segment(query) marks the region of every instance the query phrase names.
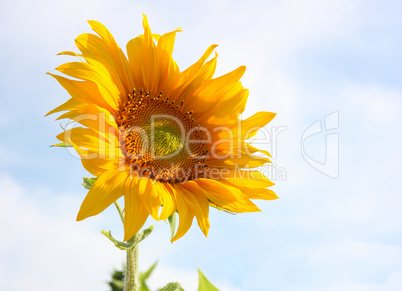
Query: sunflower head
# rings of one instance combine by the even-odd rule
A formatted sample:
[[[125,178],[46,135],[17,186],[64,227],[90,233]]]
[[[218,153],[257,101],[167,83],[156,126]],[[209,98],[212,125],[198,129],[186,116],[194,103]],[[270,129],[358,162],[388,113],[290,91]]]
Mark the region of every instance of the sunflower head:
[[[239,81],[245,71],[244,65],[222,76],[214,78],[217,56],[210,58],[217,45],[210,46],[198,61],[184,71],[180,71],[172,56],[175,37],[180,28],[162,35],[152,34],[147,19],[144,14],[144,33],[128,42],[126,55],[116,43],[111,33],[100,22],[88,21],[95,34],[83,33],[74,41],[81,53],[65,52],[60,54],[78,57],[77,61],[61,65],[56,70],[74,79],[51,74],[68,92],[72,98],[47,114],[65,111],[58,119],[68,119],[77,122],[78,126],[69,129],[56,136],[59,140],[73,146],[80,156],[83,166],[97,178],[84,200],[78,213],[77,221],[98,214],[123,195],[125,206],[125,240],[129,239],[142,227],[149,216],[156,220],[165,220],[176,211],[179,215],[179,226],[172,241],[176,240],[187,232],[195,216],[201,230],[207,235],[209,228],[209,206],[235,213],[260,211],[251,199],[276,200],[276,193],[266,188],[274,185],[257,169],[269,161],[267,152],[253,147],[248,141],[262,127],[274,118],[275,113],[259,112],[244,121],[238,118],[245,108],[248,92]]]
[[[192,111],[182,112],[181,108],[182,104],[176,105],[174,101],[169,101],[169,97],[164,97],[161,92],[156,96],[150,98],[150,90],[146,93],[142,89],[129,93],[127,101],[117,120],[121,134],[120,141],[120,148],[126,159],[126,163],[137,173],[142,175],[147,174],[147,177],[158,181],[172,184],[193,178],[195,174],[194,170],[196,164],[204,165],[206,155],[205,144],[201,142],[204,135],[192,116]]]

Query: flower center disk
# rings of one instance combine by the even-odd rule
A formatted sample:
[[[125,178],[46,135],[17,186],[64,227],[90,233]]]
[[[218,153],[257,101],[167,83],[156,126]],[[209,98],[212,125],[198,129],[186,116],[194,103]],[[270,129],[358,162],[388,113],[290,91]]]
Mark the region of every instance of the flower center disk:
[[[151,92],[146,93],[142,90],[135,90],[128,97],[126,102],[117,119],[121,134],[120,141],[120,147],[126,158],[126,162],[137,175],[154,179],[161,182],[176,183],[197,178],[198,174],[202,172],[205,162],[205,133],[201,131],[192,116],[192,112],[182,112],[182,104],[178,105],[166,98],[162,97],[162,93],[152,98]]]

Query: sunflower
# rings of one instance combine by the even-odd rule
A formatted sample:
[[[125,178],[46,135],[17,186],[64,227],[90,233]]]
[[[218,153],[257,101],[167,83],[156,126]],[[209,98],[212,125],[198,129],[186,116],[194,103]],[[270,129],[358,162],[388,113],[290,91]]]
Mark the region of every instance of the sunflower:
[[[274,118],[275,114],[270,112],[259,112],[244,121],[238,118],[244,110],[249,93],[239,81],[245,71],[244,65],[218,78],[213,78],[217,62],[217,54],[210,58],[217,45],[211,45],[198,61],[182,72],[172,57],[172,53],[176,34],[181,28],[162,35],[152,34],[145,14],[143,22],[144,33],[127,42],[127,57],[115,41],[111,33],[99,22],[89,20],[89,25],[97,34],[83,33],[76,38],[75,43],[81,53],[63,52],[59,54],[78,57],[79,61],[62,64],[56,70],[74,79],[51,74],[72,96],[68,101],[48,113],[67,111],[57,119],[69,119],[81,125],[61,132],[56,138],[75,148],[85,169],[97,178],[80,207],[77,221],[99,214],[123,195],[125,209],[124,240],[128,240],[139,231],[149,216],[156,220],[164,220],[177,211],[179,218],[179,225],[172,241],[179,239],[190,229],[194,216],[206,237],[209,229],[209,206],[233,213],[261,211],[250,199],[272,200],[278,198],[273,191],[266,189],[274,184],[257,169],[270,161],[266,156],[268,152],[253,147],[248,141],[262,127]]]

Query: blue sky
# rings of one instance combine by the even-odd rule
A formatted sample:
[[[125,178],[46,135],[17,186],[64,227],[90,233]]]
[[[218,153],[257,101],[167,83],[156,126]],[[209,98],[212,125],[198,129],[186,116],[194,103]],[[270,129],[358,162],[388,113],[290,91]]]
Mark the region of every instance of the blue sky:
[[[402,170],[401,130],[402,96],[401,68],[402,50],[400,13],[402,6],[399,1],[230,1],[59,1],[5,1],[0,3],[0,97],[0,225],[4,238],[0,240],[0,290],[108,290],[104,283],[112,269],[123,263],[124,255],[100,234],[100,229],[111,230],[117,236],[122,236],[122,228],[117,214],[112,207],[100,215],[78,223],[74,219],[86,192],[79,183],[87,175],[80,162],[64,149],[49,148],[61,130],[53,116],[44,118],[44,114],[68,98],[67,93],[46,73],[70,59],[55,54],[73,48],[75,36],[91,30],[86,20],[94,19],[105,23],[123,49],[128,41],[142,32],[142,13],[147,14],[153,32],[162,33],[183,27],[176,39],[174,56],[181,69],[189,67],[211,43],[219,43],[217,76],[242,65],[248,66],[242,83],[251,91],[244,118],[259,110],[278,112],[277,118],[262,132],[273,134],[274,130],[281,130],[274,144],[261,140],[261,146],[275,152],[276,190],[281,200],[257,202],[263,212],[234,216],[211,210],[211,230],[206,239],[196,225],[181,239],[173,244],[169,243],[169,226],[163,222],[155,223],[155,231],[141,247],[140,265],[144,269],[158,259],[159,265],[151,279],[154,289],[170,281],[181,281],[187,290],[197,290],[197,266],[222,290],[344,290],[397,291],[402,285],[401,260],[402,227],[401,218],[402,200],[399,181]],[[304,156],[301,148],[303,133],[319,120],[325,129],[324,117],[338,111],[338,128],[316,134],[304,140]],[[319,171],[306,161],[305,156],[327,165]],[[339,144],[326,143],[327,133],[339,138]],[[339,162],[329,165],[338,151]],[[340,173],[335,179],[327,173]]]

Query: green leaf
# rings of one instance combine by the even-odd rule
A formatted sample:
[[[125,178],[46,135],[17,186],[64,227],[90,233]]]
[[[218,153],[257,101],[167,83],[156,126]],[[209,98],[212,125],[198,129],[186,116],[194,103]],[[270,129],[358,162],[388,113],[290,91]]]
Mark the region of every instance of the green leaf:
[[[111,291],[123,291],[124,287],[124,268],[123,271],[115,270],[112,275],[112,278],[110,282],[108,282],[108,284],[111,289]]]
[[[171,239],[173,239],[175,233],[176,227],[176,212],[174,212],[170,217],[169,215],[168,219],[170,226],[171,235]]]
[[[123,291],[124,289],[124,281],[113,280],[109,283],[109,287],[110,286],[112,291]]]
[[[89,190],[98,178],[83,177],[83,182],[81,183],[85,188]]]
[[[154,226],[152,225],[147,228],[148,229],[142,230],[142,231],[140,235],[139,236],[136,241],[137,243],[137,244],[143,240],[152,233],[152,232],[154,228]]]
[[[216,287],[212,285],[201,271],[202,270],[198,269],[199,279],[199,286],[198,291],[220,291]]]
[[[111,235],[111,231],[109,231],[101,230],[101,233],[105,236],[111,241],[113,242],[116,247],[122,250],[126,250],[131,249],[135,244],[136,246],[136,242],[129,243],[125,243],[117,240]]]
[[[131,241],[131,238],[129,241],[131,242],[125,243],[117,240],[111,235],[111,231],[109,231],[101,230],[101,233],[114,243],[114,245],[118,248],[122,250],[128,250],[133,248],[143,240],[153,231],[154,227],[152,224],[151,226],[144,230],[138,235],[136,235],[137,237],[134,236],[135,239]]]
[[[122,270],[115,270],[112,274],[112,280],[107,283],[111,287],[111,291],[123,291],[124,287],[125,267],[123,267]],[[146,284],[146,280],[148,279],[152,272],[155,268],[157,264],[157,262],[156,262],[145,272],[140,273],[139,279],[140,283],[139,291],[150,291],[149,287]]]
[[[156,262],[145,272],[140,274],[139,280],[140,282],[140,287],[139,291],[150,291],[146,283],[146,281],[149,277],[156,266],[157,264],[157,262]]]
[[[158,262],[155,262],[146,272],[142,273],[141,272],[140,279],[141,279],[145,281],[147,279],[148,279],[151,274],[156,266]]]
[[[72,147],[72,145],[67,144],[63,142],[61,143],[56,144],[49,146],[52,147]]]
[[[176,282],[172,282],[170,283],[169,283],[161,289],[158,291],[183,291],[185,290],[181,287],[180,283]]]

